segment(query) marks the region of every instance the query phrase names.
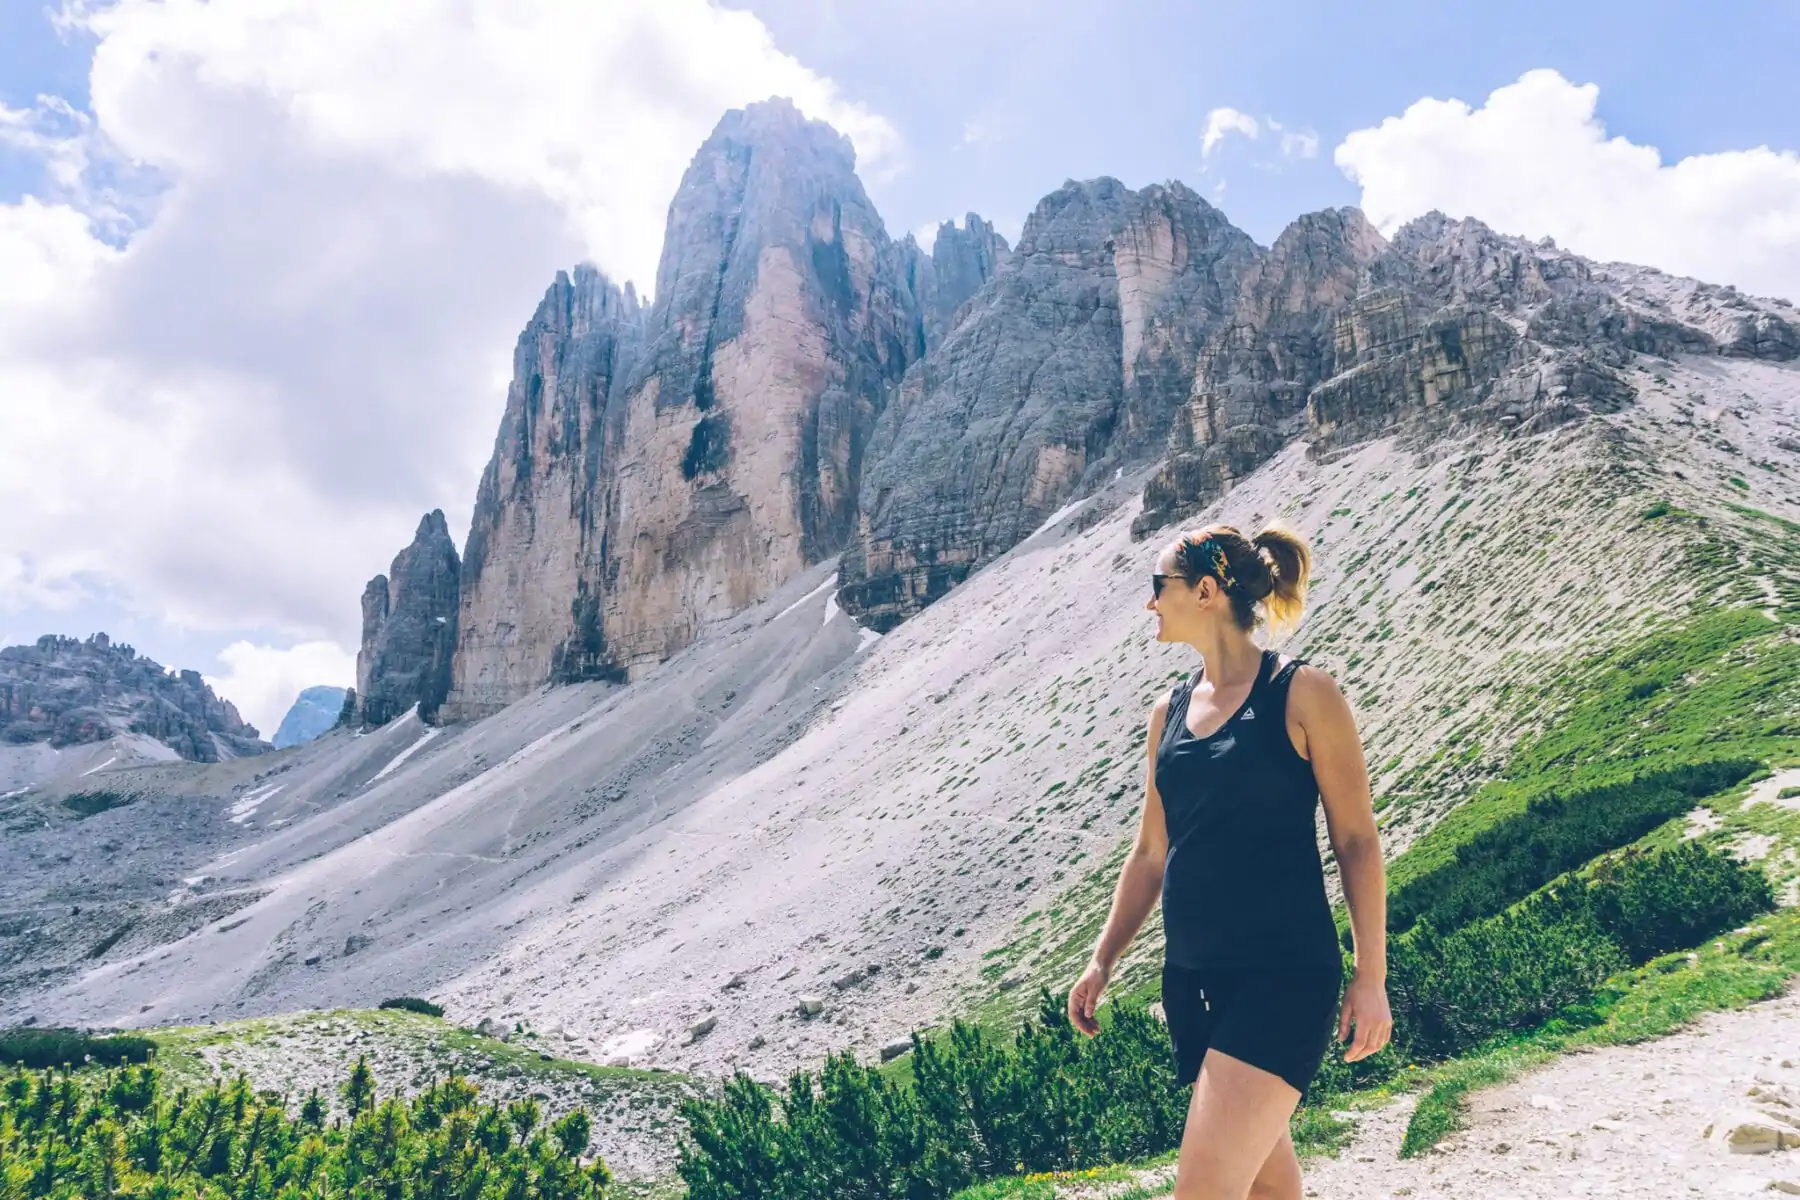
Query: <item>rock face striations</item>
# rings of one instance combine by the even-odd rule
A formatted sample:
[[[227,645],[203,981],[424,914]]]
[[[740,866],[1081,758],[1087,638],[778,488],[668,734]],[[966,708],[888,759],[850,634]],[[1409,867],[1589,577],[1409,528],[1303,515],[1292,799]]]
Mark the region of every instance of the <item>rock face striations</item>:
[[[459,559],[441,510],[434,510],[421,520],[412,543],[394,558],[389,575],[374,577],[364,590],[362,645],[358,655],[356,694],[360,721],[366,725],[381,725],[417,705],[424,720],[434,718],[448,691],[457,633],[459,597]]]
[[[781,100],[728,113],[691,163],[670,209],[654,304],[648,313],[591,271],[553,289],[520,344],[506,419],[480,492],[470,544],[450,711],[458,717],[488,713],[547,681],[625,677],[687,645],[705,622],[738,611],[845,544],[854,528],[864,455],[888,392],[924,347],[924,331],[904,250],[890,240],[855,174],[850,141]]]
[[[672,204],[646,349],[622,409],[609,491],[610,537],[601,583],[606,661],[619,668],[656,663],[689,643],[704,623],[755,603],[801,570],[843,548],[854,529],[866,447],[887,395],[916,354],[922,340],[915,300],[905,284],[901,258],[855,175],[853,146],[824,123],[806,120],[790,103],[772,101],[727,115],[690,167]]]
[[[513,378],[491,460],[480,481],[462,566],[459,622],[447,714],[466,718],[495,711],[546,681],[594,677],[605,670],[599,596],[606,534],[608,416],[642,350],[644,312],[630,286],[621,289],[589,266],[559,274],[516,344]]]
[[[925,259],[909,236],[906,243],[912,254],[918,255],[920,266],[913,270],[910,283],[922,318],[925,354],[933,353],[955,325],[963,307],[997,271],[1011,253],[1006,241],[989,223],[973,212],[967,213],[961,226],[947,220],[939,225],[930,257]]]
[[[940,347],[909,374],[877,430],[873,463],[864,481],[858,535],[844,555],[839,603],[865,624],[884,631],[938,597],[976,566],[1013,545],[1079,490],[1164,444],[1172,414],[1189,394],[1196,354],[1233,307],[1243,275],[1263,253],[1194,192],[1176,183],[1134,191],[1111,179],[1067,184],[1043,200],[1026,223],[1018,246],[972,299]]]
[[[189,761],[208,762],[264,753],[271,748],[228,702],[216,696],[197,671],[170,672],[125,644],[114,645],[103,632],[83,640],[52,635],[39,638],[34,645],[0,648],[0,743],[46,742],[56,748],[107,740],[121,733],[140,733],[159,740]]]
[[[1305,423],[1309,390],[1334,371],[1337,316],[1358,293],[1366,269],[1387,245],[1358,210],[1345,208],[1303,216],[1279,236],[1268,254],[1244,274],[1231,320],[1213,336],[1199,354],[1190,398],[1171,424],[1166,462],[1145,489],[1144,509],[1134,526],[1140,530],[1158,528],[1175,513],[1202,505],[1263,463]]]
[[[1620,369],[1635,355],[1717,354],[1785,360],[1800,356],[1800,328],[1793,316],[1725,289],[1674,279],[1643,268],[1595,264],[1543,242],[1499,235],[1478,221],[1430,214],[1405,225],[1388,246],[1354,209],[1304,216],[1286,231],[1244,289],[1232,323],[1202,351],[1191,398],[1171,430],[1167,462],[1145,488],[1144,509],[1132,528],[1139,537],[1205,505],[1273,455],[1291,437],[1304,432],[1315,455],[1391,434],[1412,445],[1478,427],[1530,432],[1629,403],[1635,392]]]

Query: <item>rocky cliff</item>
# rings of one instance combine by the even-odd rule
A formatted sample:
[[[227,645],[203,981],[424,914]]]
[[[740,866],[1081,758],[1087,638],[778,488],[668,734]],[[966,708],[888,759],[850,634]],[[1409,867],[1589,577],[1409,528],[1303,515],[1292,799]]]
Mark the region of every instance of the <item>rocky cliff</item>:
[[[920,322],[897,252],[856,177],[850,141],[780,100],[728,114],[691,165],[672,204],[645,354],[621,413],[610,507],[614,530],[603,580],[605,640],[618,667],[655,663],[689,643],[704,622],[746,608],[806,566],[840,550],[853,532],[866,445],[887,395],[921,345]]]
[[[1544,242],[1500,235],[1478,221],[1431,214],[1407,224],[1387,246],[1354,209],[1303,216],[1278,239],[1269,257],[1248,278],[1231,324],[1202,351],[1191,398],[1171,430],[1167,460],[1147,486],[1133,533],[1140,537],[1204,506],[1274,455],[1288,439],[1304,434],[1315,456],[1392,434],[1410,447],[1480,426],[1529,433],[1589,414],[1617,410],[1636,394],[1623,369],[1638,355],[1722,355],[1786,361],[1800,356],[1800,323],[1792,309],[1639,267],[1596,264]]]
[[[935,351],[955,325],[961,310],[1008,258],[1011,248],[990,223],[971,211],[960,226],[948,220],[939,224],[930,257],[919,256],[924,269],[916,273],[913,291],[922,318],[925,354]]]
[[[491,459],[480,482],[462,566],[459,623],[448,708],[452,716],[477,716],[494,711],[548,680],[596,677],[605,671],[605,649],[599,618],[608,486],[606,415],[641,353],[645,313],[631,287],[620,288],[591,267],[578,267],[572,277],[560,272],[516,344],[513,379]]]
[[[740,610],[844,545],[854,527],[865,449],[889,390],[924,347],[924,332],[903,249],[891,241],[856,176],[850,141],[783,100],[729,112],[690,164],[670,209],[654,304],[638,325],[633,302],[595,274],[547,300],[520,347],[507,415],[478,501],[450,708],[459,717],[491,712],[547,680],[620,678],[687,645],[706,622]]]
[[[450,686],[452,657],[457,642],[460,562],[441,510],[434,510],[421,520],[412,543],[395,557],[388,575],[374,577],[364,590],[362,643],[357,660],[358,717],[364,725],[381,725],[417,705],[423,718],[432,719],[443,702]]]
[[[1365,270],[1387,246],[1358,210],[1346,208],[1302,216],[1278,237],[1269,254],[1244,274],[1230,320],[1211,338],[1198,356],[1191,396],[1172,424],[1165,464],[1145,489],[1144,508],[1135,528],[1156,529],[1177,512],[1198,507],[1267,460],[1304,423],[1310,389],[1335,370],[1337,316],[1358,293]]]
[[[1244,275],[1263,253],[1192,190],[1175,183],[1134,191],[1112,179],[1069,183],[1043,200],[1027,221],[1018,246],[972,299],[954,329],[905,381],[877,431],[860,505],[858,536],[845,553],[839,602],[867,625],[884,631],[938,597],[980,563],[1007,549],[1082,489],[1162,445],[1175,410],[1188,398],[1198,349],[1228,317]]]
[[[11,744],[43,742],[57,748],[107,740],[125,732],[149,735],[190,761],[208,763],[269,751],[255,728],[242,720],[233,704],[218,697],[195,670],[170,671],[124,644],[113,644],[104,632],[85,639],[48,635],[31,645],[0,648],[0,742]]]

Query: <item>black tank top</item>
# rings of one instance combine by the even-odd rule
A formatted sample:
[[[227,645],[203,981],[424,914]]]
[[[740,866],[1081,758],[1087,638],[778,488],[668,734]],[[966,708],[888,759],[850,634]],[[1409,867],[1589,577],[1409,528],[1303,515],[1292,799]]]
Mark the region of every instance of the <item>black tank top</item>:
[[[1164,811],[1168,841],[1162,897],[1167,962],[1187,968],[1341,969],[1342,960],[1327,894],[1315,828],[1318,791],[1311,764],[1295,750],[1286,727],[1287,696],[1299,659],[1281,665],[1275,651],[1265,649],[1256,681],[1242,706],[1213,734],[1199,739],[1186,728],[1189,700],[1203,669],[1173,690],[1155,760],[1155,781]]]

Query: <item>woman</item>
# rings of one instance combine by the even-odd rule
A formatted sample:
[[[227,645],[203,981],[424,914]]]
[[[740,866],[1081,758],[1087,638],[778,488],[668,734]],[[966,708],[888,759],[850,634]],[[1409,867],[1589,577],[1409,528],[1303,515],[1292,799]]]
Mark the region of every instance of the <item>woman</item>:
[[[1110,914],[1087,969],[1069,996],[1069,1018],[1083,1033],[1096,1034],[1095,1007],[1123,951],[1161,895],[1166,945],[1162,995],[1180,1083],[1194,1085],[1178,1161],[1175,1200],[1299,1200],[1303,1186],[1288,1121],[1331,1044],[1332,1018],[1343,986],[1338,1040],[1356,1034],[1344,1057],[1352,1062],[1381,1050],[1392,1028],[1385,988],[1385,889],[1383,863],[1360,742],[1348,704],[1329,673],[1258,647],[1250,635],[1260,619],[1276,632],[1293,626],[1301,614],[1310,568],[1310,549],[1297,533],[1270,527],[1247,540],[1233,527],[1216,525],[1170,544],[1158,557],[1147,609],[1156,614],[1158,641],[1191,644],[1203,659],[1200,669],[1156,702],[1149,717],[1147,799],[1134,847],[1123,866]],[[1321,799],[1349,907],[1354,943],[1354,974],[1347,988],[1315,833],[1315,811]]]

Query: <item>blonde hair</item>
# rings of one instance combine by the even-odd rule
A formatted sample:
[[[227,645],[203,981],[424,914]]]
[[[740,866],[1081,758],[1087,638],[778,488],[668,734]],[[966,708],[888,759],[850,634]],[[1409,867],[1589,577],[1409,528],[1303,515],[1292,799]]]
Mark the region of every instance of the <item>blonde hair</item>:
[[[1260,618],[1276,636],[1291,630],[1301,622],[1311,567],[1311,551],[1303,535],[1282,523],[1271,523],[1248,539],[1232,525],[1215,525],[1183,535],[1176,544],[1176,562],[1182,575],[1192,581],[1208,575],[1218,580],[1231,602],[1234,617],[1243,629],[1253,629]]]

